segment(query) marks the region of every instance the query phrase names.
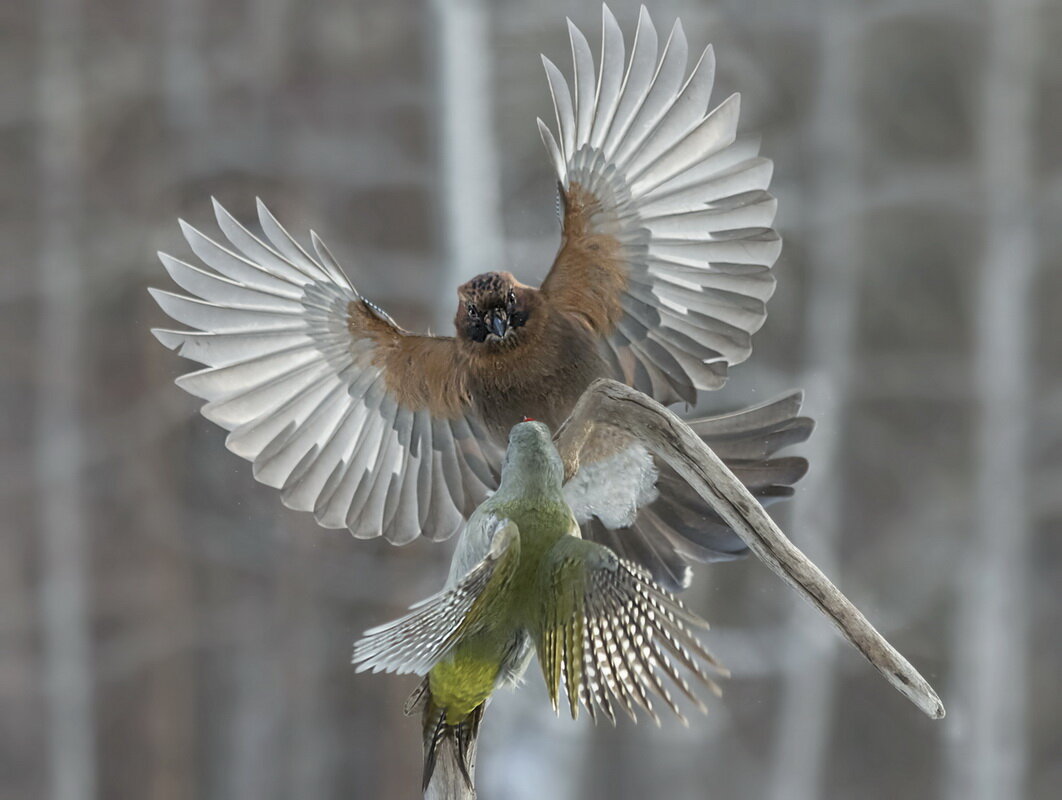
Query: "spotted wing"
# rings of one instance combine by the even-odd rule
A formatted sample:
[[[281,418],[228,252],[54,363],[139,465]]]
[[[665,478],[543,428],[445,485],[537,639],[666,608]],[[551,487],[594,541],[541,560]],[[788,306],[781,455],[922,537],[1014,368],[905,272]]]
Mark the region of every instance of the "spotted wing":
[[[664,402],[694,401],[698,389],[717,389],[725,380],[728,366],[744,361],[751,353],[751,335],[763,324],[775,281],[770,269],[780,251],[780,237],[771,229],[777,202],[767,191],[772,163],[758,156],[758,141],[736,138],[739,102],[737,94],[708,110],[715,69],[714,52],[709,45],[686,78],[687,42],[678,20],[662,49],[647,11],[643,6],[628,60],[618,23],[605,6],[601,55],[598,74],[585,36],[569,22],[574,64],[572,92],[559,69],[543,58],[558,122],[556,135],[539,119],[539,129],[557,173],[563,201],[562,245],[542,289],[554,304],[579,318],[603,339],[602,350],[616,377]]]
[[[160,253],[161,262],[177,284],[193,297],[152,289],[151,294],[169,316],[194,330],[153,330],[161,343],[206,367],[178,378],[178,386],[206,401],[202,415],[229,431],[225,446],[252,463],[256,479],[280,490],[283,502],[291,508],[310,511],[325,528],[348,528],[359,538],[382,536],[399,545],[422,534],[437,540],[450,536],[497,484],[501,453],[488,440],[470,411],[456,345],[452,339],[409,334],[358,293],[316,234],[312,234],[314,256],[302,248],[259,201],[258,212],[264,238],[250,232],[215,202],[217,221],[228,242],[221,244],[181,221],[184,236],[203,264],[199,267]]]
[[[707,624],[656,583],[645,569],[616,555],[606,547],[574,537],[565,537],[550,551],[540,576],[539,594],[542,611],[540,622],[533,634],[541,667],[554,708],[558,706],[561,685],[565,687],[573,718],[581,702],[595,720],[599,712],[614,722],[616,705],[636,720],[638,707],[657,720],[652,698],[660,698],[679,717],[683,715],[669,692],[668,683],[678,689],[703,711],[707,708],[693,692],[682,675],[685,670],[718,694],[720,689],[708,673],[708,667],[725,676],[726,672],[699,641],[690,628],[707,628]]]
[[[484,557],[451,586],[412,607],[410,613],[399,619],[366,631],[354,647],[353,662],[362,671],[426,674],[465,636],[481,629],[484,621],[488,619],[498,596],[508,588],[519,564],[520,553],[519,530],[510,519],[494,520],[490,547]]]

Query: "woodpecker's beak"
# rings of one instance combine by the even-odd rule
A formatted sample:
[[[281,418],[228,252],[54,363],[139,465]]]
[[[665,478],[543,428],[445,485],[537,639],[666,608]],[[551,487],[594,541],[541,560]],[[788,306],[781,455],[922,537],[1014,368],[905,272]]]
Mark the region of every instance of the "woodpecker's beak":
[[[504,338],[508,328],[507,320],[507,316],[504,311],[494,311],[489,320],[489,328],[492,333],[499,338]]]

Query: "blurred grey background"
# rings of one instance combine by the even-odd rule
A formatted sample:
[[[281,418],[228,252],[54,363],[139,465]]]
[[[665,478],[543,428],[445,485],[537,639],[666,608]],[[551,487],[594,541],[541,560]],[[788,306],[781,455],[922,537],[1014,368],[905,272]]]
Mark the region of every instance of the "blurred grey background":
[[[485,268],[503,267],[530,281],[545,273],[557,245],[553,182],[533,121],[551,108],[538,54],[567,65],[567,14],[596,42],[601,20],[597,1],[131,0],[44,0],[0,4],[0,403],[0,492],[0,797],[70,799],[415,798],[421,761],[418,724],[400,713],[414,679],[354,674],[347,661],[358,632],[389,618],[442,583],[449,546],[419,542],[402,549],[324,529],[280,505],[171,381],[191,366],[156,343],[148,328],[168,322],[144,289],[168,284],[154,251],[188,257],[176,218],[212,231],[211,194],[248,221],[258,194],[299,238],[318,230],[360,288],[409,327],[448,331],[455,283]],[[939,690],[950,712],[942,723],[924,719],[758,561],[702,567],[688,598],[714,625],[707,642],[735,674],[706,719],[617,729],[552,718],[538,675],[489,709],[479,761],[481,796],[500,798],[1055,798],[1062,781],[1062,340],[1058,320],[1062,283],[1062,5],[1052,0],[718,0],[651,3],[662,33],[681,15],[692,46],[714,42],[720,64],[715,99],[743,92],[743,132],[760,132],[774,172],[785,249],[776,269],[779,285],[752,358],[704,408],[733,408],[802,385],[819,428],[802,451],[814,461],[795,501],[776,513],[784,527]],[[612,7],[630,37],[638,6],[617,0]]]

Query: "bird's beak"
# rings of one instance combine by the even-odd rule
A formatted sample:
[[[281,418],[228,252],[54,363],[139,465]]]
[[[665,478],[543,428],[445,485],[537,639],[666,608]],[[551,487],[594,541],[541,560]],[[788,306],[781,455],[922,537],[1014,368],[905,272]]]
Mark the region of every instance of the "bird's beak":
[[[493,314],[489,321],[489,325],[491,332],[499,338],[504,338],[508,327],[507,318],[504,312],[498,311]]]

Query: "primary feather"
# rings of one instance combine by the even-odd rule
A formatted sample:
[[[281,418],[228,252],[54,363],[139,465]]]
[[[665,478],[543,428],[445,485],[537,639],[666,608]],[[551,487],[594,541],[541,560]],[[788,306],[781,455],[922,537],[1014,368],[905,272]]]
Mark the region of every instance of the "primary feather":
[[[206,367],[177,379],[180,387],[207,401],[202,414],[229,431],[227,448],[253,462],[255,478],[280,490],[284,503],[294,509],[311,511],[325,527],[349,527],[357,536],[383,536],[402,544],[421,534],[437,539],[449,536],[497,484],[500,450],[482,431],[450,369],[449,379],[434,383],[418,380],[403,394],[393,391],[414,356],[421,370],[440,360],[439,373],[447,372],[448,340],[410,335],[357,292],[315,236],[317,260],[295,243],[260,201],[257,208],[265,239],[252,234],[215,202],[217,220],[229,243],[224,246],[182,222],[187,242],[213,272],[193,267],[161,253],[162,261],[177,283],[195,298],[151,289],[158,303],[175,319],[199,331],[155,330],[160,342]]]

